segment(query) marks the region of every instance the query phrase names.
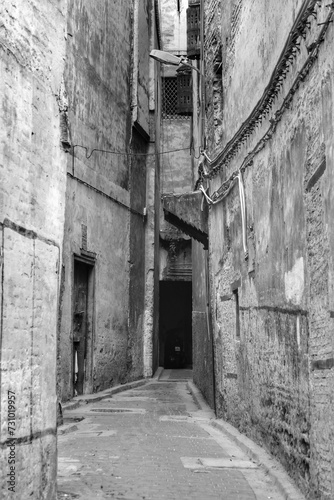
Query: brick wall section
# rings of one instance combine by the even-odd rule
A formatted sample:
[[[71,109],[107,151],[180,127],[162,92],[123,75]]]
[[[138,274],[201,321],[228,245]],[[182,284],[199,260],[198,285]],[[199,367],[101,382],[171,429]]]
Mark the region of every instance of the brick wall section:
[[[219,413],[262,444],[281,460],[308,498],[331,499],[334,493],[333,435],[333,340],[333,222],[330,214],[333,209],[333,86],[334,72],[332,55],[334,41],[332,23],[310,72],[301,84],[272,137],[244,173],[247,211],[247,239],[249,259],[245,262],[242,244],[240,205],[237,184],[227,199],[210,210],[209,233],[214,326],[215,330],[217,407]],[[207,112],[209,154],[222,149],[245,120],[263,93],[302,2],[287,1],[279,7],[272,1],[258,8],[251,2],[222,2],[223,82],[222,140],[217,148],[213,117],[213,105],[209,102]],[[226,168],[211,183],[211,193],[221,185],[221,181],[237,169],[270,125],[269,120],[280,106],[292,83],[308,54],[307,47],[316,39],[330,9],[323,5],[317,7],[317,20],[312,20],[305,39],[301,41],[301,52],[292,65],[269,115],[247,140]],[[237,336],[236,297],[230,286],[238,279],[240,337]],[[206,76],[208,88],[212,85],[212,49],[208,47]],[[211,2],[206,2],[206,15],[209,19]]]
[[[221,64],[222,52],[221,29],[221,4],[220,0],[211,0],[204,3],[205,33],[204,43],[205,49],[205,73],[207,76],[205,94],[205,104],[207,117],[206,126],[208,133],[209,146],[211,150],[215,150],[219,145],[222,139],[222,69]]]
[[[0,486],[2,498],[32,498],[55,499],[56,459],[56,363],[58,280],[63,232],[66,173],[65,155],[60,146],[59,110],[57,96],[60,92],[65,50],[65,1],[43,3],[31,0],[18,7],[14,2],[4,0],[1,5],[0,24],[0,98],[2,105],[0,121],[0,213],[0,239],[2,243],[1,272],[2,277],[1,294],[1,449]],[[9,450],[5,442],[9,439],[7,390],[15,392],[16,420],[15,439],[15,493],[8,490]]]

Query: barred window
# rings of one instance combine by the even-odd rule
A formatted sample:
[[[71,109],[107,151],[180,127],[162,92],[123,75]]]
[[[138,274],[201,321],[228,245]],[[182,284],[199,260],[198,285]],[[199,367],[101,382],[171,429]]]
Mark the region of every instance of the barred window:
[[[192,112],[192,103],[191,94],[190,77],[187,75],[179,75],[178,78],[174,77],[166,77],[162,79],[162,118],[167,119],[171,119],[184,118]]]
[[[178,116],[177,109],[178,102],[177,95],[177,81],[176,77],[166,77],[162,79],[162,118],[174,118]]]

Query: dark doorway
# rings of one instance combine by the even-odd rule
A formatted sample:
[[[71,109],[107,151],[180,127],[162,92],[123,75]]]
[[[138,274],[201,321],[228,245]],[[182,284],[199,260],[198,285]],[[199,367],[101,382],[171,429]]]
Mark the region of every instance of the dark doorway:
[[[75,258],[74,265],[73,309],[73,391],[74,395],[80,395],[89,392],[91,383],[91,372],[92,364],[91,360],[92,352],[93,303],[93,266]]]
[[[159,339],[159,365],[165,368],[192,368],[192,283],[188,281],[160,281],[160,316]]]

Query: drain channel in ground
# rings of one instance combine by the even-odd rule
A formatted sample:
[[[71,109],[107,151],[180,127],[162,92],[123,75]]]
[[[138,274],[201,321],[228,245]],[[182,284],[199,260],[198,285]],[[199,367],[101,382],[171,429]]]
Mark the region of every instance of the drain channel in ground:
[[[118,413],[116,414],[123,413],[138,414],[142,414],[146,413],[146,410],[145,409],[141,409],[119,408],[94,408],[89,411],[103,413]]]

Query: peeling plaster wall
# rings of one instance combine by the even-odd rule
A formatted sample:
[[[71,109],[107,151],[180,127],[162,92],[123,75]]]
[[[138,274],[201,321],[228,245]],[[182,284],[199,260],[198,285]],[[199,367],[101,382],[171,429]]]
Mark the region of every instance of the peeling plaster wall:
[[[226,200],[211,209],[209,217],[209,242],[216,362],[216,401],[218,413],[263,445],[281,461],[309,499],[330,499],[334,496],[333,403],[333,275],[333,192],[333,59],[334,31],[331,23],[311,71],[300,85],[271,138],[256,156],[244,175],[246,197],[248,260],[244,260],[239,196],[237,183]],[[222,139],[217,142],[217,128],[213,127],[215,110],[212,100],[208,102],[207,111],[209,155],[223,148],[245,120],[263,93],[302,1],[286,0],[278,6],[277,2],[261,2],[257,4],[241,1],[222,2],[222,18],[213,16],[209,30],[215,22],[222,27],[222,106],[219,129]],[[305,41],[301,40],[301,50],[292,65],[269,115],[247,140],[233,159],[211,182],[211,192],[215,191],[228,176],[239,167],[270,125],[269,119],[279,107],[308,55],[307,47],[315,40],[330,9],[323,4],[317,7],[318,19],[311,18]],[[213,61],[208,47],[207,86],[212,85]],[[206,5],[207,20],[214,2],[209,0]]]
[[[0,98],[2,109],[0,120],[0,241],[1,246],[0,267],[2,282],[0,291],[1,339],[0,351],[1,359],[1,428],[0,479],[1,499],[18,498],[24,500],[29,498],[54,499],[56,494],[56,410],[57,406],[56,381],[57,321],[59,291],[59,274],[63,234],[66,178],[66,154],[61,150],[58,97],[61,92],[62,73],[64,68],[66,1],[48,2],[28,1],[18,7],[16,2],[2,0],[0,11]],[[15,408],[15,423],[9,424],[8,413],[14,411],[9,404],[9,395]],[[15,438],[15,445],[9,446],[9,438]]]
[[[146,224],[143,211],[146,206],[147,178],[147,153],[151,152],[149,148],[149,55],[152,25],[152,1],[127,2],[110,5],[108,1],[88,3],[70,1],[68,7],[68,27],[66,67],[64,82],[67,95],[69,136],[72,144],[86,146],[87,152],[81,147],[75,147],[75,156],[69,155],[64,249],[63,290],[61,306],[60,365],[61,378],[60,389],[62,400],[73,398],[73,272],[74,256],[90,257],[94,265],[93,306],[91,371],[85,376],[84,393],[95,392],[117,384],[142,377],[144,373],[144,343],[143,339],[146,285]],[[138,156],[117,155],[96,151],[88,157],[94,148],[118,152],[128,152]]]
[[[68,175],[64,253],[64,292],[62,297],[60,346],[61,376],[61,394],[63,401],[73,397],[73,274],[74,254],[80,255],[83,249],[89,251],[95,259],[93,342],[92,364],[94,373],[85,380],[84,392],[101,390],[125,379],[127,354],[128,332],[130,249],[129,243],[130,227],[130,212],[102,194],[112,196],[129,207],[130,202],[129,183],[129,170],[126,156],[94,152],[90,159],[86,159],[84,150],[78,146],[68,161]],[[68,10],[68,28],[66,70],[64,78],[68,99],[68,112],[71,143],[87,147],[89,152],[94,148],[125,151],[129,148],[131,118],[128,104],[130,96],[129,77],[131,65],[131,4],[110,8],[107,2],[85,5],[69,1]],[[83,225],[87,232],[87,244],[83,243]]]
[[[147,217],[145,227],[145,295],[143,341],[144,376],[152,376],[158,367],[159,359],[159,238],[160,203],[160,182],[161,156],[151,154],[160,152],[161,116],[161,88],[160,65],[150,58],[150,110],[149,114],[150,132],[150,144],[148,150],[150,154],[147,159],[146,178],[146,203]],[[156,3],[152,1],[150,31],[150,50],[159,46],[157,19]]]
[[[190,131],[191,122],[189,118],[182,118],[181,116],[176,119],[163,119],[161,130],[161,151],[168,151],[181,150],[171,153],[162,155],[161,164],[161,189],[163,194],[171,193],[176,194],[191,191],[193,187],[193,181],[191,165],[190,146]]]

